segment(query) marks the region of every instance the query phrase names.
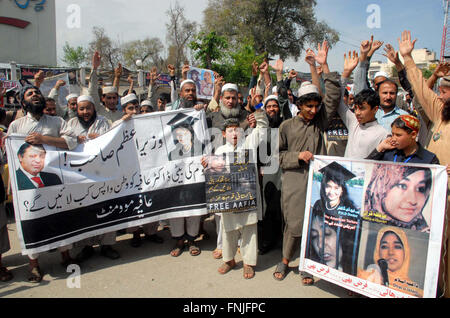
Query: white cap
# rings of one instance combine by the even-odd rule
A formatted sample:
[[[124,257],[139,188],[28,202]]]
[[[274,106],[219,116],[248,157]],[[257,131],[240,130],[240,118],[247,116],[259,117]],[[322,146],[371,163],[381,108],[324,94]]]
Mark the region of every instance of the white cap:
[[[266,107],[267,103],[272,100],[274,100],[278,102],[279,105],[279,100],[277,96],[275,95],[271,95],[267,97],[264,102],[264,107]]]
[[[127,96],[121,98],[121,105],[124,106],[128,103],[129,103],[133,101],[138,101],[138,99],[136,95],[134,94],[130,94],[126,95]]]
[[[272,90],[272,94],[274,94],[278,93],[278,89],[277,86],[274,86]]]
[[[140,106],[148,106],[153,107],[153,106],[150,100],[144,100],[141,104]]]
[[[258,96],[258,95],[263,96],[264,94],[262,89],[258,86],[257,86],[255,90],[255,95]]]
[[[77,98],[80,96],[77,94],[70,94],[66,96],[66,101],[68,101],[73,98]]]
[[[317,87],[313,84],[310,82],[306,81],[302,83],[301,86],[298,91],[298,97],[302,97],[301,96],[313,93],[319,94],[319,91]]]
[[[77,98],[77,103],[80,103],[86,101],[90,102],[90,103],[94,104],[94,100],[91,96],[87,95],[82,95]]]
[[[111,93],[116,93],[118,94],[117,88],[113,86],[106,86],[104,87],[103,88],[102,93],[105,95]]]
[[[190,79],[188,79],[184,81],[180,84],[180,88],[181,90],[184,85],[189,83],[194,85],[195,86],[196,86],[195,82],[192,80]]]
[[[228,83],[224,85],[223,84],[222,91],[221,90],[222,94],[226,91],[229,90],[233,90],[237,92],[238,92],[238,86],[236,84]]]
[[[389,77],[389,75],[385,72],[381,71],[379,72],[378,72],[374,75],[373,80],[374,80],[378,77],[384,77],[388,79]]]

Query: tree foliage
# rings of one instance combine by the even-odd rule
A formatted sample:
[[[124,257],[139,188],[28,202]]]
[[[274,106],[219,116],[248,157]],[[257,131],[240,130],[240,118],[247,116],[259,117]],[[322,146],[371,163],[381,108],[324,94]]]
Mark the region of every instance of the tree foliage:
[[[66,42],[63,48],[64,55],[62,59],[62,61],[71,67],[79,68],[83,64],[87,57],[87,50],[86,50],[82,47],[81,46],[75,47],[70,46],[68,42]]]
[[[167,31],[167,40],[169,48],[172,48],[172,54],[173,61],[169,61],[174,65],[178,71],[181,69],[181,64],[186,60],[188,44],[195,34],[197,29],[197,24],[193,22],[187,20],[184,14],[184,9],[177,1],[174,6],[171,5],[169,10],[166,12],[168,17],[168,22],[166,23]],[[170,49],[169,52],[169,59],[170,57]]]
[[[305,49],[306,44],[314,45],[326,39],[331,46],[339,40],[339,34],[323,22],[316,20],[314,9],[316,5],[316,0],[209,0],[208,6],[204,12],[204,29],[216,31],[218,35],[227,37],[231,46],[251,40],[258,55],[266,53],[270,56],[279,56],[283,59],[291,57],[297,60]]]
[[[211,69],[214,61],[220,60],[226,55],[224,50],[228,48],[228,43],[225,37],[219,36],[214,31],[209,33],[204,32],[200,32],[190,44],[189,46],[194,53],[194,59],[201,61],[200,67],[208,69]]]
[[[161,59],[160,55],[164,48],[164,46],[159,38],[147,38],[143,40],[138,40],[127,42],[122,45],[122,53],[124,65],[128,68],[133,70],[137,70],[136,63],[137,60],[141,60],[143,64],[142,68],[148,70],[153,66],[157,66],[161,63]]]
[[[114,69],[121,60],[121,50],[118,44],[112,41],[106,33],[105,28],[95,26],[92,31],[94,39],[89,43],[89,46],[87,60],[90,64],[90,60],[96,50],[99,52],[102,58],[100,68],[105,69],[109,69],[113,71]]]

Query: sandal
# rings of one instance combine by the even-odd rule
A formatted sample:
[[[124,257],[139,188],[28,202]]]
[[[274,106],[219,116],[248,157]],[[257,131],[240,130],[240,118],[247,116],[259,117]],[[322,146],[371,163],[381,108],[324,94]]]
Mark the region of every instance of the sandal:
[[[13,274],[5,267],[0,267],[0,280],[1,282],[5,282],[9,281],[13,278]]]
[[[218,272],[223,275],[227,273],[231,270],[236,266],[236,262],[233,260],[229,262],[225,262],[219,267]]]
[[[277,266],[274,273],[273,274],[274,279],[280,281],[284,280],[289,271],[289,266],[286,264],[282,262],[280,262]],[[281,274],[281,277],[277,277],[276,274]]]
[[[314,279],[311,277],[302,277],[302,282],[303,286],[310,286],[314,285]]]
[[[184,242],[181,242],[181,243],[178,241],[175,246],[170,253],[171,256],[174,257],[179,257],[182,253],[185,247]]]
[[[216,259],[222,259],[223,255],[222,254],[222,250],[220,249],[215,249],[213,252],[213,258]]]
[[[255,272],[252,266],[243,264],[245,265],[243,266],[244,274],[244,278],[246,279],[250,279],[254,278],[255,274]]]
[[[190,241],[189,243],[188,241],[189,251],[190,255],[193,256],[197,256],[201,254],[201,251],[199,247],[195,245],[195,243]]]
[[[37,267],[33,267],[30,271],[31,276],[28,279],[29,282],[34,283],[39,283],[42,281],[43,277],[42,273],[38,265]]]

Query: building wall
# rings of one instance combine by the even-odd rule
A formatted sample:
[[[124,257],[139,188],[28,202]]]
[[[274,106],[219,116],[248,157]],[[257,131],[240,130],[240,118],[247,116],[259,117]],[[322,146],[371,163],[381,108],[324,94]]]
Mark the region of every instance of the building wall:
[[[18,64],[27,64],[49,66],[57,66],[56,35],[55,6],[55,0],[16,0],[0,0],[0,17],[16,18],[30,22],[28,26],[23,29],[17,27],[4,24],[0,24],[0,62],[7,63],[14,61]],[[19,5],[26,7],[21,9]],[[43,5],[37,7],[41,3]]]

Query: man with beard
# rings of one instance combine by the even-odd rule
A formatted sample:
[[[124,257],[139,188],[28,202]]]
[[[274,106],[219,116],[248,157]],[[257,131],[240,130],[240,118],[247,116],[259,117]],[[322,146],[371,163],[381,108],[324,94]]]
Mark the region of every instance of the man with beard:
[[[94,99],[90,96],[83,95],[77,99],[77,117],[70,120],[67,124],[77,136],[78,140],[78,143],[82,144],[91,139],[94,139],[107,132],[110,128],[110,124],[108,120],[102,116],[98,116],[94,104]],[[84,248],[77,256],[77,260],[80,262],[84,261],[90,258],[94,253],[93,245],[98,244],[101,246],[101,255],[111,259],[115,259],[119,258],[119,254],[111,246],[116,243],[116,231],[93,237],[82,241]]]
[[[73,150],[77,145],[77,139],[75,134],[71,131],[62,118],[58,117],[52,117],[44,114],[45,103],[45,99],[38,88],[30,85],[25,85],[20,92],[20,101],[26,115],[12,122],[9,127],[7,136],[11,134],[17,134],[26,135],[25,142],[34,145],[42,145],[44,144],[67,150]],[[41,282],[43,275],[40,269],[38,259],[39,254],[29,254],[30,274],[29,281],[35,283]],[[66,266],[74,262],[68,253],[71,246],[59,247],[62,257],[62,265]]]
[[[376,118],[379,124],[384,127],[388,131],[390,131],[391,125],[395,119],[402,115],[408,115],[408,112],[401,109],[396,105],[397,96],[398,92],[398,85],[394,82],[388,79],[386,79],[378,84],[378,92],[380,99],[380,108],[376,114]]]
[[[112,123],[122,118],[122,112],[117,109],[119,99],[118,88],[114,86],[107,86],[103,87],[102,92],[102,97],[100,102],[98,86],[98,81],[97,70],[100,65],[101,57],[99,53],[95,52],[92,59],[92,70],[90,78],[89,87],[89,95],[94,98],[94,103],[96,110],[98,114],[104,117]],[[121,70],[120,65],[115,71],[115,84],[120,80]]]
[[[399,41],[399,50],[404,59],[404,63],[408,79],[413,89],[414,95],[422,106],[428,117],[433,123],[433,134],[429,144],[427,150],[436,154],[441,164],[447,166],[447,173],[450,175],[450,78],[449,69],[446,70],[445,75],[441,80],[439,88],[439,95],[429,88],[423,76],[421,71],[416,65],[411,54],[417,40],[411,41],[411,36],[410,31],[404,31]],[[450,291],[448,287],[450,284],[450,253],[447,252],[442,254],[442,258],[439,279],[439,285],[446,298],[450,296]],[[450,197],[448,194],[447,199],[447,221],[450,214]],[[444,233],[445,237],[445,244],[449,244],[448,239],[450,232],[448,225],[446,225],[447,233]],[[445,292],[442,288],[447,285]],[[450,193],[450,187],[447,192]],[[450,185],[450,179],[448,184]]]
[[[244,129],[244,131],[249,127],[249,123],[247,119],[249,114],[246,110],[241,108],[238,103],[238,88],[236,84],[226,84],[222,86],[220,102],[219,104],[220,110],[216,112],[209,113],[207,118],[208,128],[214,128],[221,129],[226,119],[235,118],[239,120],[240,128]]]

